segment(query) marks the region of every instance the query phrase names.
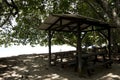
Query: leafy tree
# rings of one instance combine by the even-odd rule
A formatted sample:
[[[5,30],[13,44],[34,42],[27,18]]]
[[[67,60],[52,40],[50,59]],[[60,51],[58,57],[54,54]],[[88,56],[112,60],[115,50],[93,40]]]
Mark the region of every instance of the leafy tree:
[[[46,19],[46,17],[50,15],[50,14],[63,13],[78,14],[97,19],[107,22],[115,26],[120,27],[120,1],[118,0],[0,0],[0,40],[0,44],[10,45],[14,43],[15,45],[19,45],[20,43],[24,44],[24,45],[29,43],[32,45],[38,44],[43,45],[47,45],[47,33],[43,31],[39,30],[39,27],[42,22]],[[55,35],[53,37],[53,43],[51,44],[62,44],[66,43],[73,46],[76,46],[76,41],[75,37],[72,33],[66,34],[68,33],[64,33],[60,32],[62,33],[55,33]],[[112,31],[112,42],[114,43],[118,43],[119,41],[118,36],[116,41],[116,38],[115,40],[117,34],[119,33],[119,29],[115,29],[113,30]],[[63,37],[63,40],[60,40],[59,36]],[[12,23],[15,23],[16,20],[16,24],[13,25]]]

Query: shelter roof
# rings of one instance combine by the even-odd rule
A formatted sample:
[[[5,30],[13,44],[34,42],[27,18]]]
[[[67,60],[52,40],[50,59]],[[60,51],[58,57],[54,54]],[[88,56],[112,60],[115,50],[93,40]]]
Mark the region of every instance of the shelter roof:
[[[89,26],[93,26],[105,28],[110,28],[111,26],[109,24],[99,20],[87,17],[81,16],[82,15],[70,14],[55,14],[51,15],[45,20],[43,24],[41,24],[40,28],[41,30],[45,30],[60,31],[68,31],[73,32],[77,31],[77,30],[79,26],[81,30],[83,30],[89,27]]]

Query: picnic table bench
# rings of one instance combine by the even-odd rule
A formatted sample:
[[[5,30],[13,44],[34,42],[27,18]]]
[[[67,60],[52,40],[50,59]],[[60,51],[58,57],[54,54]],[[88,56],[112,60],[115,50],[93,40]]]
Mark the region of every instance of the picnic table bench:
[[[56,52],[51,54],[53,55],[52,58],[53,65],[57,65],[55,64],[60,63],[62,64],[68,61],[73,59],[75,57],[76,53],[76,51],[66,51],[62,52]]]
[[[91,76],[92,72],[93,70],[94,72],[94,69],[100,66],[102,66],[106,68],[109,68],[111,65],[113,61],[111,59],[107,59],[106,57],[106,53],[88,53],[90,54],[85,54],[82,56],[82,60],[83,59],[85,64],[84,65],[86,68],[86,70],[89,76]],[[92,57],[92,59],[88,59],[91,58]],[[99,58],[100,56],[100,60]],[[93,57],[94,57],[94,58],[93,59]],[[90,60],[92,61],[89,61]]]
[[[85,68],[86,66],[86,70],[89,76],[90,75],[92,74],[92,70],[98,66],[103,66],[107,68],[110,66],[111,66],[112,62],[112,60],[107,59],[106,56],[106,52],[91,52],[87,53],[84,53],[81,55],[82,59],[82,63]],[[64,67],[73,65],[75,67],[77,63],[76,56],[77,58],[77,54],[76,51],[67,51],[63,52],[60,52],[52,53],[53,55],[53,59],[52,60],[54,65],[58,64],[59,62],[61,66],[63,69]]]

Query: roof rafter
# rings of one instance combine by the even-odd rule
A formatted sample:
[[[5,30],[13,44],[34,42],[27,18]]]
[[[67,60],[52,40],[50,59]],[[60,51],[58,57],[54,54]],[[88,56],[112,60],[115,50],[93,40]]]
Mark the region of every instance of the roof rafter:
[[[54,23],[49,26],[47,30],[51,29],[53,26],[54,25],[62,18],[58,18]]]
[[[82,31],[86,31],[85,28],[86,30],[89,26],[93,26],[97,27],[95,28],[96,30],[98,26],[99,27],[102,29],[108,29],[112,27],[113,26],[109,24],[102,21],[91,18],[78,15],[72,14],[53,14],[55,15],[50,15],[40,27],[40,29],[44,30],[48,30],[61,31],[76,32],[77,30],[78,24],[80,24],[79,27],[80,27]]]

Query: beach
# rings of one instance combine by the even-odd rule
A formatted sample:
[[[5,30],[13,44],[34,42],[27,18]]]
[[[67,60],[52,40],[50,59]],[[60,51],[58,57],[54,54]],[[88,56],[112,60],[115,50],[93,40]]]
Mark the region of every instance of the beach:
[[[59,66],[51,66],[51,68],[48,64],[48,54],[29,54],[25,55],[21,55],[17,56],[9,57],[0,58],[0,80],[120,80],[120,64],[116,63],[113,64],[111,68],[107,69],[105,68],[99,69],[98,71],[94,71],[96,72],[91,76],[89,76],[79,77],[77,72],[75,72],[73,68],[69,67],[62,68]],[[87,75],[86,73],[85,75]]]

